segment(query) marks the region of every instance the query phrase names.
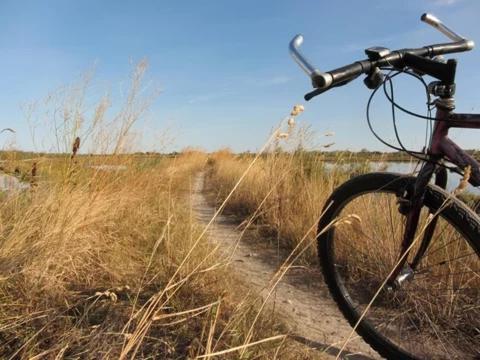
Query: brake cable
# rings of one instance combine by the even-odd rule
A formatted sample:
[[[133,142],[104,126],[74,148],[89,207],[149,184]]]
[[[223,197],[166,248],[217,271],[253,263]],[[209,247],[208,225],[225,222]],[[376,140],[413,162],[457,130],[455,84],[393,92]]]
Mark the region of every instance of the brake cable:
[[[428,86],[422,77],[408,70],[399,70],[391,68],[382,68],[382,70],[391,70],[385,77],[381,84],[386,97],[392,105],[392,116],[395,135],[400,147],[398,147],[384,140],[373,128],[370,116],[370,109],[371,103],[380,86],[379,86],[373,91],[368,100],[366,108],[366,115],[368,127],[374,136],[383,144],[397,151],[402,151],[415,158],[421,161],[429,162],[447,169],[458,174],[463,175],[463,172],[458,169],[459,168],[449,166],[437,161],[433,161],[431,158],[419,155],[427,155],[423,152],[420,152],[407,149],[403,144],[400,138],[398,131],[395,112],[395,107],[409,115],[427,120],[429,120],[429,124],[427,125],[427,133],[429,125],[432,134],[432,121],[436,119],[431,116],[430,97],[428,90]],[[400,74],[407,74],[419,80],[425,88],[427,99],[427,112],[428,116],[418,114],[406,109],[395,102],[394,98],[393,83],[392,79]],[[391,95],[389,96],[386,85],[389,82]],[[395,71],[396,71],[393,75],[389,75]]]

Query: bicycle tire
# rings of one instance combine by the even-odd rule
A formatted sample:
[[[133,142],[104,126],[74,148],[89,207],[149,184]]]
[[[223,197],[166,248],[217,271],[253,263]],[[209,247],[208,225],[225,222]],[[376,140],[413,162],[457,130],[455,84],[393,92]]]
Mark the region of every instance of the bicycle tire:
[[[343,209],[356,198],[364,194],[375,193],[387,193],[399,195],[405,192],[408,187],[412,187],[415,181],[415,177],[392,173],[369,173],[351,179],[343,184],[334,191],[326,203],[318,227],[318,253],[321,267],[325,281],[333,298],[343,315],[353,327],[360,318],[359,312],[355,310],[352,300],[341,279],[335,261],[333,252],[335,237],[336,226],[331,226]],[[478,261],[475,255],[480,259],[480,218],[462,202],[435,185],[428,185],[423,204],[429,209],[436,211],[443,205],[441,216],[461,234],[473,250],[474,261]],[[386,337],[366,320],[362,320],[356,330],[359,335],[376,351],[382,356],[388,359],[414,359],[419,358]],[[448,197],[448,206],[444,205]]]

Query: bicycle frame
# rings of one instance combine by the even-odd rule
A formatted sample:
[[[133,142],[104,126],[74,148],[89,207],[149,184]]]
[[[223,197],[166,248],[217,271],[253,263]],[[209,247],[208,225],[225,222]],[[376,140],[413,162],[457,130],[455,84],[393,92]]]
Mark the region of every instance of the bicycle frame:
[[[436,114],[436,121],[429,153],[435,157],[445,158],[463,170],[470,165],[471,171],[469,182],[474,186],[480,186],[480,164],[471,156],[464,151],[456,144],[448,138],[448,132],[450,128],[461,128],[480,129],[480,114],[458,114],[438,106]]]
[[[369,120],[369,106],[375,92],[398,74],[408,72],[423,81],[429,101],[434,96],[436,109],[432,136],[426,150],[418,157],[422,166],[417,176],[379,173],[363,175],[347,182],[334,191],[324,207],[325,212],[320,219],[317,235],[319,255],[324,276],[331,294],[345,317],[363,339],[385,358],[422,358],[431,353],[429,357],[447,356],[478,355],[475,333],[476,323],[465,332],[462,328],[471,318],[470,311],[475,308],[475,291],[457,304],[452,301],[447,310],[452,316],[447,317],[446,331],[440,336],[433,320],[438,316],[426,316],[429,321],[425,326],[427,336],[418,339],[416,335],[421,333],[425,316],[424,308],[416,298],[425,295],[425,307],[442,314],[444,297],[437,291],[439,283],[446,283],[447,297],[457,297],[457,290],[471,290],[468,286],[474,277],[465,277],[463,268],[451,267],[448,261],[463,258],[463,254],[450,260],[450,246],[455,240],[439,221],[440,216],[467,241],[479,256],[478,238],[480,229],[480,217],[454,197],[456,191],[450,196],[438,188],[447,189],[447,170],[465,175],[460,188],[467,182],[480,188],[480,164],[447,136],[451,128],[480,129],[480,114],[454,114],[455,75],[457,63],[455,59],[441,60],[439,56],[473,50],[474,43],[452,31],[431,14],[423,14],[421,19],[447,36],[451,42],[415,48],[392,50],[378,46],[365,49],[367,58],[323,72],[307,60],[300,50],[303,40],[301,35],[295,36],[290,43],[290,54],[311,79],[314,90],[304,96],[306,101],[336,87],[343,86],[365,74],[364,84],[373,92],[367,106],[367,118],[371,130],[382,143],[414,155],[405,148],[396,134],[400,147],[391,146],[376,134]],[[353,229],[352,234],[345,232],[335,238],[335,228],[328,229],[344,209],[357,210],[357,205],[347,208],[358,196],[385,193],[396,196],[401,225],[393,221],[391,210],[392,203],[387,200],[387,213],[391,227],[379,232],[374,228],[386,225],[379,221],[371,224],[371,232]],[[351,267],[346,256],[354,247],[343,246],[346,239],[358,244],[363,235],[368,241],[360,241],[361,246],[372,247],[390,245],[395,241],[394,258],[382,259],[378,253],[382,248],[369,251],[351,259],[360,262],[360,267]],[[422,276],[418,285],[401,291],[402,284],[407,284],[418,274],[427,274],[429,268],[445,264],[444,271],[434,271],[433,277],[442,279],[433,283],[432,292],[424,292],[421,287],[430,280]],[[381,289],[388,292],[400,291],[380,300],[380,312],[374,312],[372,322],[365,317],[379,294],[380,289],[373,295],[368,288],[375,290],[385,271],[390,272]],[[391,96],[385,91],[394,113],[395,107],[413,116],[426,118],[395,104],[392,87]],[[390,309],[383,304],[391,301],[395,310],[387,322],[379,321]],[[476,263],[467,262],[464,269],[475,274]],[[446,249],[446,258],[437,259],[438,250]],[[398,71],[396,75],[383,74],[381,70]],[[423,78],[426,74],[435,80],[427,84]],[[396,266],[384,268],[392,260],[396,261]],[[457,280],[449,275],[460,275],[461,282]],[[417,345],[427,339],[425,348]],[[408,331],[412,324],[419,331]],[[390,327],[399,333],[390,335]],[[467,341],[455,341],[455,335]],[[444,160],[455,167],[444,166]],[[415,291],[410,303],[410,290]],[[410,307],[404,311],[403,306],[406,302]],[[405,334],[409,338],[403,347]],[[335,249],[337,243],[341,244],[339,251]],[[429,185],[433,178],[436,186]],[[412,311],[420,316],[407,314]],[[445,337],[453,340],[444,342]],[[457,316],[464,312],[467,316]],[[431,337],[440,341],[430,341]],[[441,348],[438,353],[434,347]],[[348,288],[351,283],[353,292]],[[365,275],[365,279],[357,279]]]
[[[453,105],[444,108],[443,104],[453,104],[453,98],[437,99],[437,108],[432,140],[427,152],[430,159],[435,161],[424,163],[416,179],[412,197],[406,214],[407,218],[401,248],[401,260],[389,279],[390,286],[406,278],[399,277],[401,272],[405,265],[407,256],[402,257],[403,254],[407,253],[414,239],[427,186],[436,170],[435,184],[445,189],[447,181],[447,173],[444,167],[439,167],[435,164],[438,160],[446,159],[463,170],[470,166],[470,173],[469,182],[474,186],[480,186],[480,164],[449,138],[448,133],[450,128],[463,128],[480,129],[480,114],[457,114],[452,111]],[[435,217],[425,228],[420,246],[410,265],[411,274],[416,267],[425,253],[430,243],[439,217]]]

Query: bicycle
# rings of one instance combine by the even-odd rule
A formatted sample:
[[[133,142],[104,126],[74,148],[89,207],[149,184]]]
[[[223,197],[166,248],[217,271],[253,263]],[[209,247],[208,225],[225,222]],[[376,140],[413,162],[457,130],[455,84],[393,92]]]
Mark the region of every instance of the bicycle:
[[[438,56],[472,50],[475,43],[458,35],[431,14],[423,14],[421,20],[439,30],[453,41],[419,48],[394,50],[378,47],[366,49],[367,58],[328,72],[321,72],[311,64],[299,50],[304,38],[299,34],[290,42],[290,52],[295,60],[311,79],[315,90],[305,95],[307,101],[331,88],[343,86],[364,73],[366,86],[373,90],[367,105],[367,120],[371,130],[379,140],[418,159],[421,166],[417,176],[383,172],[371,173],[354,177],[335,189],[324,206],[317,233],[318,253],[323,274],[331,295],[344,316],[366,342],[381,355],[390,359],[435,358],[480,358],[480,217],[462,201],[446,191],[448,171],[460,173],[463,177],[462,186],[467,181],[474,186],[480,186],[480,164],[447,137],[450,128],[480,129],[480,114],[461,114],[453,112],[454,107],[456,60],[443,61]],[[411,112],[395,102],[392,79],[399,74],[407,74],[422,81],[427,95],[435,98],[428,106],[429,111],[426,116]],[[430,124],[430,138],[423,151],[410,151],[403,145],[397,131],[395,116],[397,109],[427,120]],[[381,88],[391,104],[395,133],[399,146],[389,144],[374,131],[369,116],[370,103],[375,93]],[[424,74],[437,79],[427,84],[424,80]],[[429,113],[436,108],[435,118]]]

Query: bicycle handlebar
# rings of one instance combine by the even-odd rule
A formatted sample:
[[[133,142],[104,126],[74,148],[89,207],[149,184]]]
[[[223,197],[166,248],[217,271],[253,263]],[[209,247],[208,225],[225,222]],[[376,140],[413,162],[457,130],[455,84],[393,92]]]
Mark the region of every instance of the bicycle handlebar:
[[[421,20],[432,26],[454,41],[449,43],[436,44],[414,49],[402,49],[389,52],[385,55],[373,60],[369,59],[358,61],[348,65],[326,72],[322,72],[312,65],[300,51],[300,47],[303,42],[303,35],[296,35],[291,41],[289,47],[292,57],[311,79],[315,90],[304,97],[307,101],[333,87],[344,85],[362,74],[369,74],[372,69],[380,67],[390,66],[398,68],[403,68],[418,62],[415,57],[427,57],[431,58],[438,55],[467,51],[474,48],[474,42],[459,35],[447,27],[438,19],[434,16],[426,13],[421,16]],[[405,56],[407,53],[414,56]]]
[[[421,20],[437,29],[452,40],[456,42],[461,41],[466,39],[456,33],[450,29],[445,25],[436,17],[433,14],[425,13],[421,16]]]

